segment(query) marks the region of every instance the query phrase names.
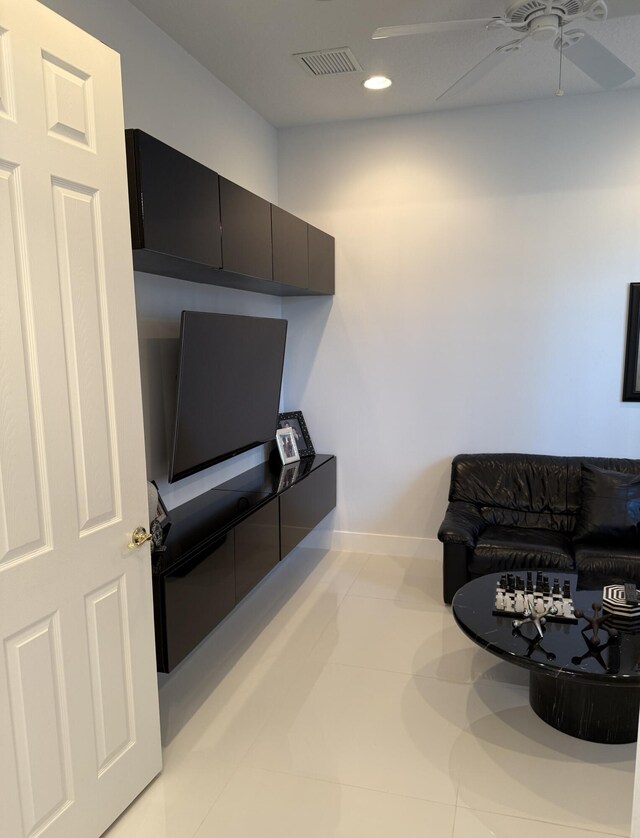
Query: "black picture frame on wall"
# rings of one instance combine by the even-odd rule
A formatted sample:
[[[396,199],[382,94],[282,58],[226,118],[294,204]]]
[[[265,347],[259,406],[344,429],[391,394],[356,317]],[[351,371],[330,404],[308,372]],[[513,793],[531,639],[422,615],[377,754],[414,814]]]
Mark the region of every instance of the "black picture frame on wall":
[[[315,451],[301,410],[279,414],[278,423],[278,428],[281,429],[288,427],[292,428],[300,457],[302,458],[315,455]]]
[[[625,359],[622,401],[629,402],[640,401],[640,283],[630,283],[629,292]]]

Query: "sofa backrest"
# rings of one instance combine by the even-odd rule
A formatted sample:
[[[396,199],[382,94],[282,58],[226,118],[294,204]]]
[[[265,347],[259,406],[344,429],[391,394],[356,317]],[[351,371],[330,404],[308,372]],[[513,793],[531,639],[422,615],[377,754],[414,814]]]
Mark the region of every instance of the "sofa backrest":
[[[640,460],[614,458],[568,457],[522,454],[460,454],[453,459],[449,501],[460,500],[476,505],[487,523],[514,526],[540,528],[572,532],[580,509],[581,497],[581,466],[583,462],[595,465],[601,468],[628,473],[640,473]]]

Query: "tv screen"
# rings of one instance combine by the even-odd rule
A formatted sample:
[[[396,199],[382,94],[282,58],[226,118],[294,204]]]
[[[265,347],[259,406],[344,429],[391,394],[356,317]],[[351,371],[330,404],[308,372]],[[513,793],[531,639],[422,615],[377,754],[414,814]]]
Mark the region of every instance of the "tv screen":
[[[172,453],[169,470],[169,482],[173,482],[272,439],[276,434],[287,325],[285,320],[189,311],[183,311],[181,319],[180,350],[178,370],[176,419]]]

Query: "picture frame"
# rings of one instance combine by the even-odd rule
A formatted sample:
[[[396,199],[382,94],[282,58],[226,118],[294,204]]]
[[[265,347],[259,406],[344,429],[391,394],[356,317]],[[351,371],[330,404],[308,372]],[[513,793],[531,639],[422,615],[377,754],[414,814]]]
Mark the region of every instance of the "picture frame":
[[[276,441],[278,449],[283,465],[290,463],[296,462],[300,460],[300,455],[298,451],[293,428],[289,427],[279,428],[276,433]]]
[[[633,402],[640,401],[640,283],[630,283],[629,292],[625,357],[622,402]]]
[[[315,450],[304,419],[302,411],[293,411],[279,414],[278,421],[278,427],[281,429],[288,427],[293,428],[299,454],[301,458],[315,455]]]

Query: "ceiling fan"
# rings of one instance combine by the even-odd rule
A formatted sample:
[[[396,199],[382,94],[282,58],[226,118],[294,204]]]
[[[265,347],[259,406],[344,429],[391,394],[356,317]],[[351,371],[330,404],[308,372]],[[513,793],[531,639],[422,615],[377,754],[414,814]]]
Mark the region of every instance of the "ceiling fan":
[[[483,27],[489,30],[510,30],[522,36],[498,47],[437,97],[437,101],[468,89],[506,59],[520,50],[526,41],[553,41],[555,47],[560,53],[560,72],[564,56],[601,87],[608,90],[615,88],[635,77],[636,73],[596,39],[581,29],[565,28],[581,20],[604,23],[609,17],[640,14],[640,0],[621,0],[624,4],[615,15],[610,14],[606,0],[519,0],[509,6],[502,17],[445,21],[384,27],[376,29],[372,37],[378,39],[409,35],[420,35],[451,31],[460,31]],[[561,79],[558,94],[562,95]]]

